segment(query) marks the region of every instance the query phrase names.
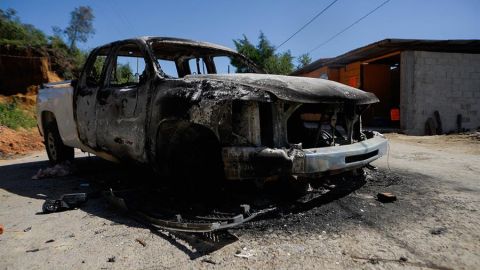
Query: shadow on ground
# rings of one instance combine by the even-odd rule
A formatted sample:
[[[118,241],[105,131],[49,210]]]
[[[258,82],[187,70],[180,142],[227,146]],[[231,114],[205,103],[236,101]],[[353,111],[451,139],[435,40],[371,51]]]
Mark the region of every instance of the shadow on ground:
[[[18,195],[37,199],[55,199],[66,193],[87,192],[89,200],[81,209],[89,214],[110,220],[114,223],[135,227],[147,228],[187,254],[192,259],[208,254],[236,241],[239,234],[248,233],[263,233],[267,230],[326,230],[325,222],[330,222],[338,231],[345,225],[365,218],[360,209],[362,205],[355,196],[348,196],[364,186],[366,182],[364,177],[345,178],[347,177],[338,177],[317,183],[314,187],[318,192],[311,198],[300,197],[302,190],[311,186],[301,185],[293,186],[289,183],[264,187],[262,191],[251,192],[255,189],[247,184],[237,184],[224,187],[221,194],[206,194],[205,198],[215,198],[213,206],[210,199],[205,203],[199,201],[191,202],[188,195],[179,190],[173,191],[151,187],[151,183],[161,181],[147,168],[114,164],[95,157],[75,159],[75,172],[72,176],[34,180],[30,179],[38,170],[49,166],[47,161],[0,166],[1,188]],[[161,205],[160,208],[173,214],[187,210],[193,215],[196,211],[204,213],[214,209],[224,209],[246,203],[255,209],[270,207],[276,207],[276,210],[258,218],[253,222],[244,224],[235,229],[214,233],[200,233],[196,234],[165,231],[136,220],[130,216],[108,206],[101,192],[109,188],[126,191],[137,191],[147,197],[143,202]],[[397,180],[389,178],[391,183]]]

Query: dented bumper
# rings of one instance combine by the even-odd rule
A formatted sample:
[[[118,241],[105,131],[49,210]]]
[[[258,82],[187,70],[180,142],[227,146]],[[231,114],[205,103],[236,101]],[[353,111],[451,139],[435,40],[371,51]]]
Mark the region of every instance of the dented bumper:
[[[276,149],[261,147],[223,147],[223,156],[226,178],[230,180],[235,180],[248,179],[281,175],[295,175],[305,177],[314,177],[326,174],[331,174],[360,168],[377,159],[384,155],[387,152],[388,142],[382,135],[377,135],[370,139],[348,145],[305,149]]]
[[[378,136],[354,144],[332,147],[326,147],[314,149],[305,149],[304,165],[302,169],[293,173],[304,174],[321,173],[323,172],[353,169],[362,167],[384,155],[387,151],[388,143],[387,139]]]

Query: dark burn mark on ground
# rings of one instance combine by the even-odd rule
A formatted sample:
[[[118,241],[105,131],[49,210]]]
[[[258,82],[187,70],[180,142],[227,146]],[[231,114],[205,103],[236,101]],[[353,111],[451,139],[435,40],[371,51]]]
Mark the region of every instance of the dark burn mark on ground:
[[[107,188],[141,190],[137,195],[136,199],[140,202],[138,196],[145,196],[150,200],[143,200],[167,209],[173,214],[184,209],[203,211],[220,206],[234,207],[246,203],[250,204],[254,209],[276,206],[276,211],[243,225],[235,230],[247,232],[288,229],[299,231],[303,230],[320,232],[326,230],[340,230],[346,226],[371,223],[394,222],[399,218],[407,218],[407,212],[411,212],[410,216],[420,215],[428,209],[415,205],[411,205],[403,198],[406,196],[415,197],[420,205],[423,200],[430,204],[435,196],[428,187],[429,181],[428,176],[403,172],[379,170],[375,172],[367,171],[367,177],[333,177],[318,183],[314,186],[328,192],[323,195],[307,203],[298,203],[299,194],[295,192],[291,185],[280,185],[268,186],[263,190],[255,190],[253,184],[232,185],[216,194],[205,194],[204,198],[209,198],[208,202],[202,201],[189,201],[190,195],[186,191],[178,190],[171,193],[169,189],[158,187],[153,189],[149,186],[153,181],[158,183],[161,179],[156,178],[148,169],[134,166],[120,166],[95,158],[76,159],[78,170],[76,175],[62,181],[62,187],[58,187],[57,183],[61,179],[46,179],[33,183],[28,183],[30,188],[36,189],[28,193],[33,197],[37,194],[45,194],[49,197],[57,197],[64,193],[84,191],[79,189],[78,183],[90,182],[91,190],[98,199],[89,202],[86,210],[103,200],[99,195],[98,190]],[[375,200],[377,192],[392,192],[398,196],[398,201],[390,204],[383,204]],[[22,193],[26,190],[23,185],[19,185],[6,181],[3,188]],[[32,170],[33,173],[40,166],[36,165]]]
[[[418,222],[429,216],[436,216],[445,203],[431,187],[434,180],[424,175],[395,171],[380,170],[375,172],[369,171],[366,177],[336,177],[313,186],[319,189],[322,187],[329,192],[306,204],[296,202],[299,196],[294,194],[290,185],[280,185],[268,187],[262,191],[252,192],[252,185],[231,186],[234,196],[225,192],[211,195],[208,203],[188,203],[188,194],[180,192],[173,193],[161,188],[151,189],[152,194],[168,194],[168,196],[156,196],[150,200],[137,200],[137,202],[157,202],[161,208],[168,208],[172,215],[188,208],[191,213],[207,211],[218,206],[237,206],[241,203],[248,203],[258,208],[274,205],[278,207],[276,211],[228,231],[239,237],[246,236],[260,239],[271,234],[290,236],[294,234],[322,234],[324,230],[329,236],[339,235],[354,227],[374,228],[385,233],[385,237],[392,239],[415,254],[415,249],[397,237],[394,230],[398,223]],[[13,193],[40,199],[37,194],[44,194],[50,198],[59,197],[62,193],[85,192],[79,184],[88,182],[91,199],[82,208],[87,214],[101,217],[109,220],[115,224],[123,224],[127,226],[149,228],[121,212],[116,211],[108,205],[98,191],[108,186],[117,189],[123,189],[148,187],[152,181],[161,181],[145,168],[120,166],[95,158],[76,159],[77,175],[53,179],[44,179],[32,182],[30,178],[39,168],[47,166],[46,161],[19,165],[4,166],[3,170],[20,169],[26,173],[22,180],[7,175],[0,187]],[[201,236],[167,233],[158,231],[156,234],[184,251],[192,258],[207,254],[223,246],[201,241]],[[399,199],[393,203],[383,204],[374,199],[377,192],[388,192],[395,193]],[[196,245],[199,251],[193,253],[177,243],[176,238],[185,239],[192,245]],[[425,233],[430,234],[427,228]]]
[[[341,233],[350,228],[358,226],[377,229],[388,227],[394,227],[396,223],[412,221],[434,214],[429,208],[420,206],[424,203],[438,203],[438,200],[426,185],[431,181],[427,176],[403,172],[380,170],[376,172],[369,171],[364,181],[350,178],[336,179],[337,188],[330,193],[305,205],[283,205],[277,213],[268,217],[260,218],[255,221],[243,225],[235,231],[239,233],[254,236],[260,236],[266,232],[278,234],[307,233],[320,234],[324,231],[328,233]],[[375,197],[378,192],[390,191],[398,196],[398,201],[387,204],[377,201]],[[405,198],[417,196],[418,204],[412,204]]]
[[[326,232],[340,233],[354,226],[362,226],[374,228],[391,227],[400,222],[412,222],[436,214],[434,209],[421,206],[427,204],[439,204],[438,194],[434,193],[430,187],[434,180],[424,175],[395,171],[381,170],[377,171],[367,171],[367,177],[333,177],[327,180],[321,181],[313,186],[323,188],[328,191],[323,195],[305,204],[297,202],[299,196],[290,185],[267,186],[264,190],[254,190],[253,185],[247,184],[229,186],[230,193],[224,190],[220,193],[205,195],[208,200],[191,202],[189,194],[180,190],[172,193],[167,189],[157,188],[155,197],[148,200],[151,204],[167,210],[171,215],[187,209],[191,214],[208,212],[212,209],[235,207],[246,202],[256,210],[266,207],[276,206],[277,210],[231,230],[234,234],[243,235],[261,236],[267,232],[273,232],[282,234],[297,233],[319,233]],[[110,185],[125,189],[133,183],[137,186],[140,180],[144,183],[162,180],[155,178],[145,170],[134,167],[121,169],[114,164],[110,170],[104,170],[99,174],[87,173],[86,177],[91,178],[93,182],[103,186]],[[384,204],[376,200],[375,195],[380,192],[393,192],[399,199],[393,203]],[[149,197],[148,193],[141,196]]]

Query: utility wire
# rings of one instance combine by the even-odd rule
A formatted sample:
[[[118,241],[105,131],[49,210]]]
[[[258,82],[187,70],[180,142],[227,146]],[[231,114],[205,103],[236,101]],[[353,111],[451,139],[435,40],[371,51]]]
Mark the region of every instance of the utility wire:
[[[116,14],[118,18],[130,28],[130,31],[134,33],[134,35],[138,35],[139,33],[137,30],[130,21],[127,16],[122,13],[120,6],[116,2],[116,0],[111,0],[112,2],[112,9]],[[114,2],[116,3],[113,3]]]
[[[98,11],[104,14],[105,15],[104,17],[110,17],[114,19],[115,19],[111,14],[110,12],[106,12],[111,10],[109,8],[105,8],[105,6],[103,6],[104,2],[103,1],[99,1],[95,3],[100,3],[102,4],[98,4]],[[117,22],[118,21],[112,20],[109,18],[109,21],[113,22],[110,24],[109,25],[115,29],[120,36],[123,34],[122,31],[119,30]]]
[[[326,7],[318,13],[311,19],[294,33],[284,41],[278,46],[274,49],[278,49],[279,48],[286,43],[292,38],[300,32],[306,27],[310,24],[315,20],[327,10],[334,4],[339,0],[335,0],[332,2]]]
[[[322,43],[318,45],[309,51],[308,54],[309,54],[321,47],[325,45],[335,38],[343,33],[358,23],[373,13],[392,0],[387,0],[385,1],[374,9],[369,12],[368,13],[357,20],[350,25],[331,37]]]

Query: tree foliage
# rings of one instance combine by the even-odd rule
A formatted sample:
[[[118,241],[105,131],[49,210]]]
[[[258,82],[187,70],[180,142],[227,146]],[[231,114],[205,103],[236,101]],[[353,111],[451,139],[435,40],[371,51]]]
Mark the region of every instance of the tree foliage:
[[[30,24],[22,24],[15,10],[10,8],[6,10],[0,9],[0,43],[2,44],[23,45],[21,46],[30,45],[44,45],[48,44],[48,40],[45,34],[41,31]]]
[[[286,75],[291,73],[295,67],[292,62],[294,58],[289,51],[278,53],[275,52],[275,48],[266,37],[264,33],[261,32],[259,36],[257,45],[252,44],[245,35],[240,39],[233,40],[233,41],[238,52],[244,55],[250,59],[256,64],[270,74],[282,74]],[[242,73],[249,72],[248,68],[242,63],[233,61],[232,64],[237,68],[237,72]]]
[[[116,79],[116,83],[121,85],[130,83],[135,82],[135,77],[129,64],[127,63],[125,64],[119,64],[116,68],[115,75]]]
[[[308,53],[307,53],[300,55],[297,59],[298,63],[297,68],[298,69],[302,68],[311,63],[312,60]]]
[[[71,13],[71,17],[69,25],[64,31],[70,43],[70,49],[76,48],[76,43],[79,42],[83,42],[83,43],[87,41],[89,37],[95,33],[93,26],[93,21],[95,17],[93,14],[92,8],[88,6],[81,6],[74,9]]]
[[[0,9],[0,45],[4,45],[13,46],[17,48],[27,48],[34,51],[41,56],[49,56],[52,68],[57,74],[66,79],[71,79],[77,77],[87,57],[87,52],[82,51],[75,47],[71,48],[67,45],[63,39],[63,35],[66,34],[66,30],[63,30],[58,27],[53,27],[54,36],[46,36],[42,31],[29,24],[23,24],[14,9],[8,9],[4,10]]]

